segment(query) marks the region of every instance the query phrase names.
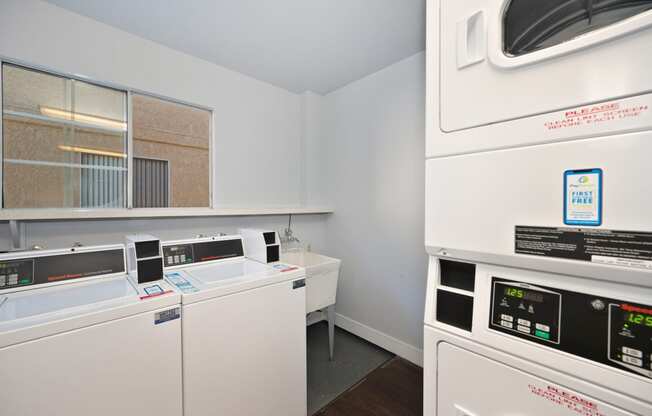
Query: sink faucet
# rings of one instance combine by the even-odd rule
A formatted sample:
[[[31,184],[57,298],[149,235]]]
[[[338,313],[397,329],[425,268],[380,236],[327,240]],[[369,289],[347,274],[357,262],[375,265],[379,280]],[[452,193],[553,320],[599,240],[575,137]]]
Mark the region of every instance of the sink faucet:
[[[290,228],[285,228],[284,231],[284,235],[281,239],[281,243],[287,244],[288,243],[295,243],[299,244],[301,243],[299,239],[295,236],[293,234],[293,230]]]

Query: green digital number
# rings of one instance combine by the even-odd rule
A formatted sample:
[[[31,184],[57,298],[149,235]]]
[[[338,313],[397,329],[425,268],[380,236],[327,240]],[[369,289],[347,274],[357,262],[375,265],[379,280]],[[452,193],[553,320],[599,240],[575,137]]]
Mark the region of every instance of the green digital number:
[[[523,290],[509,287],[505,289],[505,293],[506,295],[511,297],[522,298],[524,297],[524,293]]]
[[[641,314],[629,313],[627,317],[627,321],[634,324],[647,326],[652,327],[652,316],[648,316]]]

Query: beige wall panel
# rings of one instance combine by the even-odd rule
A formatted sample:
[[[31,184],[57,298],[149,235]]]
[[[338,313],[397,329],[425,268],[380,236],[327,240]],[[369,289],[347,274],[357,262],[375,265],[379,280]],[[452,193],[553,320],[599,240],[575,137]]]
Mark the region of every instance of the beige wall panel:
[[[133,97],[133,123],[135,129],[142,128],[147,128],[170,133],[180,136],[186,136],[202,138],[207,142],[210,132],[210,112],[192,107],[178,104],[151,97],[135,94]]]
[[[108,151],[125,154],[125,139],[121,136],[105,134],[94,131],[67,128],[44,122],[5,118],[3,126],[4,144],[4,158],[12,160],[30,160],[77,164],[81,163],[80,152],[61,150],[60,145],[74,146],[94,150]],[[51,166],[38,166],[6,162],[4,166],[4,207],[12,208],[80,207],[80,169]]]

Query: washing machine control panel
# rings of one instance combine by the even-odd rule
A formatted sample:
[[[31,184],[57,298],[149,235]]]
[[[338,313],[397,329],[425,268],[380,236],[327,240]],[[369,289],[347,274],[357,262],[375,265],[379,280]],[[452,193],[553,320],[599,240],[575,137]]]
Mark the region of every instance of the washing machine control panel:
[[[111,248],[107,249],[90,247],[84,251],[73,248],[67,250],[45,250],[31,257],[15,258],[5,258],[0,261],[0,290],[20,288],[24,287],[79,279],[89,277],[125,272],[124,255],[124,250],[120,248]]]
[[[198,241],[191,241],[174,244],[163,243],[163,253],[164,267],[177,266],[210,261],[222,260],[244,256],[244,249],[241,237],[236,237],[219,240],[212,239],[207,241],[202,240]]]
[[[11,288],[32,284],[34,281],[34,259],[18,259],[16,260],[0,261],[0,289]]]
[[[561,304],[561,294],[521,282],[506,282],[494,281],[492,317],[491,326],[505,332],[514,333],[551,343],[559,343]]]
[[[496,277],[492,277],[491,306],[489,328],[495,331],[568,353],[618,369],[652,379],[652,306],[643,304],[527,283]]]

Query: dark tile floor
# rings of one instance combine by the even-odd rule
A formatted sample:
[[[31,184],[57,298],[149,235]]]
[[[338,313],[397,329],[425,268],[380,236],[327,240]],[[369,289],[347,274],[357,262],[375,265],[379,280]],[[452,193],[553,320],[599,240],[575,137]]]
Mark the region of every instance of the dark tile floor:
[[[318,416],[422,416],[422,369],[362,339],[336,327],[334,360],[329,362],[327,326],[324,321],[308,327],[308,414]]]
[[[329,362],[328,345],[328,330],[326,322],[320,322],[307,327],[308,385],[308,415],[312,415],[353,386],[375,369],[395,356],[381,348],[339,328],[335,327],[335,339],[334,360]]]
[[[340,396],[317,413],[316,416],[422,416],[423,387],[422,389],[423,375],[421,368],[403,359],[396,357],[372,372],[360,382]]]

